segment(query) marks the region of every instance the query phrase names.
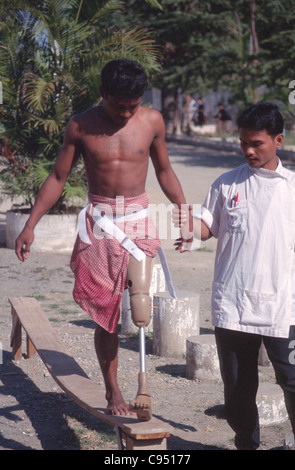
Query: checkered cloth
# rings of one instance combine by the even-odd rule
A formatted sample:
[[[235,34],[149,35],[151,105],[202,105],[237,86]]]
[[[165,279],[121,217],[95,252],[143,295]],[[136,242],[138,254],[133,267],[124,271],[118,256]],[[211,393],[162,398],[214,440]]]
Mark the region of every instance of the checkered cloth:
[[[87,231],[91,244],[86,244],[77,236],[72,255],[70,265],[75,277],[75,283],[73,293],[74,300],[93,320],[110,333],[115,332],[118,319],[123,292],[126,287],[126,279],[129,256],[129,252],[122,248],[117,240],[110,236],[105,236],[95,224],[93,219],[88,213],[86,217]],[[148,216],[143,219],[116,223],[120,229],[126,233],[147,256],[155,257],[160,247],[160,242],[153,221]],[[111,215],[119,217],[147,208],[149,203],[146,192],[136,197],[120,198],[108,198],[89,194],[89,201],[107,216]]]

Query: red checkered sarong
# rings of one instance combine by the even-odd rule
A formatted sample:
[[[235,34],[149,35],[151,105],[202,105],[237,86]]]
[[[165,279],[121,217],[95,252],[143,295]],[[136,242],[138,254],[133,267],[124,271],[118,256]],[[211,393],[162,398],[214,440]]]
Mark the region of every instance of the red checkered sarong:
[[[118,320],[122,297],[126,284],[126,279],[129,256],[129,252],[122,248],[117,240],[110,236],[105,236],[97,226],[91,216],[87,213],[86,217],[87,231],[91,244],[85,243],[77,236],[71,259],[70,265],[75,275],[75,283],[73,293],[74,300],[93,320],[110,333],[115,331]],[[126,233],[147,256],[155,257],[160,247],[160,241],[157,235],[153,222],[148,216],[142,219],[116,223],[118,227]],[[118,198],[108,198],[89,194],[89,201],[107,216],[111,215],[119,217],[147,208],[149,203],[146,192],[136,197],[120,198],[118,204]]]

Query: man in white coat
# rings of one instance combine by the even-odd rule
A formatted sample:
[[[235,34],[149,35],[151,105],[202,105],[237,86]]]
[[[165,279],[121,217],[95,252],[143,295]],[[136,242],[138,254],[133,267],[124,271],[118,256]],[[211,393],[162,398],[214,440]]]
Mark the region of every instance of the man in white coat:
[[[284,122],[278,108],[270,103],[260,103],[250,107],[240,115],[237,122],[240,134],[241,148],[246,160],[245,164],[220,176],[211,186],[201,210],[201,215],[196,215],[201,232],[195,235],[205,240],[213,236],[218,239],[212,292],[212,320],[214,326],[224,388],[226,416],[229,424],[235,432],[235,444],[238,449],[257,449],[259,445],[259,420],[256,402],[258,383],[258,355],[262,340],[275,370],[277,382],[283,388],[287,411],[295,434],[295,365],[290,347],[295,347],[295,311],[292,307],[292,294],[294,297],[294,282],[293,277],[295,237],[295,173],[283,167],[275,152],[283,143]],[[186,223],[181,229],[186,232]]]

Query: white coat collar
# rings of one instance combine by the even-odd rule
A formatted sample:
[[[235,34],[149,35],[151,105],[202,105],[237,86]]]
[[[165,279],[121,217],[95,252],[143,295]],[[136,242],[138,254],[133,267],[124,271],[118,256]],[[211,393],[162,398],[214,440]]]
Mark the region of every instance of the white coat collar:
[[[280,177],[286,179],[286,178],[284,174],[283,167],[280,159],[277,157],[278,166],[277,166],[276,170],[271,170],[263,168],[253,168],[249,167],[252,172],[258,176],[266,178],[278,178]]]

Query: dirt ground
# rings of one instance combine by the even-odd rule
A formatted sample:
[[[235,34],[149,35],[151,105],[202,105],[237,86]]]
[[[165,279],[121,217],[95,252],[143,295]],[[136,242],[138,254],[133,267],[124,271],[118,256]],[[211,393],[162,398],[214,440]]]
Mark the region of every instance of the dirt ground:
[[[117,444],[113,429],[82,410],[65,395],[51,377],[38,357],[28,360],[24,357],[18,361],[12,361],[10,345],[11,319],[8,298],[14,296],[32,296],[38,299],[60,337],[66,344],[69,350],[93,381],[104,386],[96,358],[93,343],[94,324],[76,305],[72,298],[73,276],[69,267],[69,255],[32,253],[29,260],[23,264],[16,259],[13,251],[1,246],[0,251],[0,335],[3,360],[0,366],[0,450],[117,450]],[[224,419],[223,398],[223,388],[221,382],[208,380],[194,381],[186,379],[186,357],[178,359],[154,356],[152,352],[152,334],[147,339],[147,368],[152,399],[153,414],[172,425],[174,431],[168,441],[168,449],[172,451],[219,450],[234,450],[233,433]],[[169,148],[172,164],[182,183],[188,202],[197,204],[202,202],[210,184],[219,174],[242,163],[241,155],[170,143]],[[163,244],[167,257],[176,290],[188,290],[200,294],[200,320],[201,334],[212,330],[210,315],[210,299],[216,241],[212,240],[202,246],[200,250],[179,255],[174,249],[171,241],[164,240]],[[118,377],[126,401],[134,398],[137,388],[137,376],[139,369],[138,337],[121,335]],[[261,430],[261,450],[281,450],[285,436],[290,433],[290,424],[286,422],[270,426],[263,426]],[[167,202],[160,190],[151,169],[148,177],[147,186],[151,203]],[[271,367],[260,367],[261,381],[274,381],[274,375]]]

